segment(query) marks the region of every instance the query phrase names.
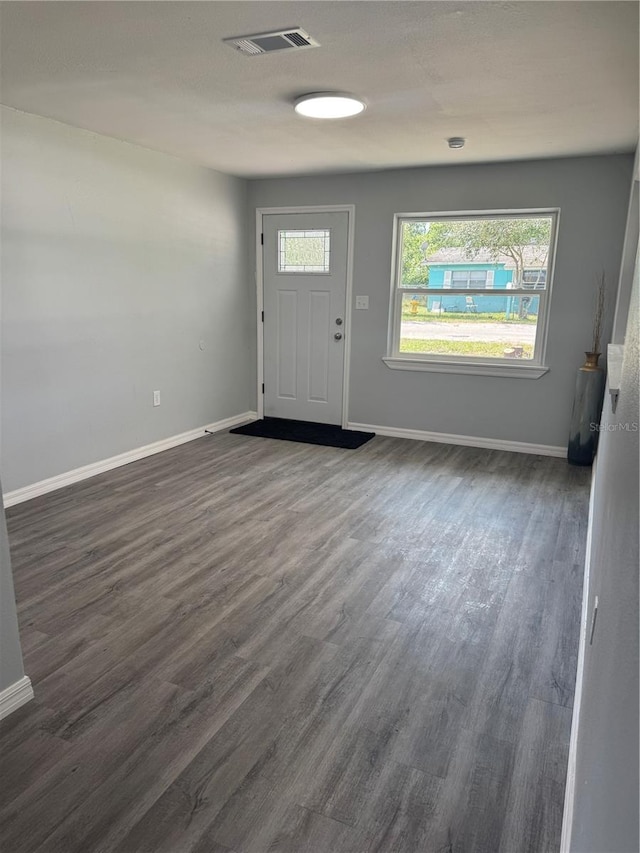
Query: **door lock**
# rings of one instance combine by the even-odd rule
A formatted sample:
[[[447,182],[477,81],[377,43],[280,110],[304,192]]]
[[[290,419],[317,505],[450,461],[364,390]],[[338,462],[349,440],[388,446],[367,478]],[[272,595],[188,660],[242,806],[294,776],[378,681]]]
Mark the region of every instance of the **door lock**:
[[[342,318],[338,317],[339,318],[336,318],[335,322],[337,326],[341,326],[343,322]]]
[[[334,339],[337,341],[341,340],[343,336],[341,332],[336,332],[334,335]]]

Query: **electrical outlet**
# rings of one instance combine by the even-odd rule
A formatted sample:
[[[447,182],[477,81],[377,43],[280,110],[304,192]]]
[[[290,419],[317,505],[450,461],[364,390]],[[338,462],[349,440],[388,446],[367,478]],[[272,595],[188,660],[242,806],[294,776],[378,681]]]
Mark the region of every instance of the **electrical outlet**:
[[[369,295],[359,295],[355,297],[355,310],[367,310],[369,307]]]
[[[161,394],[160,390],[155,390],[153,393],[153,406],[155,407],[160,406],[161,402]]]

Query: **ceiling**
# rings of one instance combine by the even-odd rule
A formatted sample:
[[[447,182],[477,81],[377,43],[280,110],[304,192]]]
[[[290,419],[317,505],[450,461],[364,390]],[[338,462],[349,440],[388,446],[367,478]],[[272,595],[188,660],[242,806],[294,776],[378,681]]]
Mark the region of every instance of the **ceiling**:
[[[314,0],[283,2],[96,2],[2,2],[2,104],[174,155],[226,172],[247,177],[379,169],[405,166],[540,158],[634,150],[638,136],[638,2],[505,2],[394,0]],[[290,104],[298,94],[325,90],[351,91],[367,99],[368,109],[359,117],[321,124],[295,115]],[[300,25],[322,44],[319,48],[246,57],[221,42],[223,38]],[[452,135],[468,138],[464,150],[449,150],[445,140]]]

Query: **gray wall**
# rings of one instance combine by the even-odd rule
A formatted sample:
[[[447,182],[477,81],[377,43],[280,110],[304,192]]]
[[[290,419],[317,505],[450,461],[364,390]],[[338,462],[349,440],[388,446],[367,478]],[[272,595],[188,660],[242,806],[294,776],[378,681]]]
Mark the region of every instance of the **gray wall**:
[[[248,224],[245,182],[150,151],[24,113],[2,109],[2,470],[5,492],[254,408],[254,280],[247,261]],[[161,389],[162,406],[152,407],[152,390]]]
[[[630,195],[626,230],[625,234],[623,254],[612,336],[612,343],[619,344],[624,344],[633,278],[635,259],[639,240],[640,222],[640,148],[636,153],[634,168],[634,178]]]
[[[591,337],[593,289],[596,277],[603,268],[613,286],[617,285],[633,157],[626,155],[517,163],[416,169],[373,173],[251,181],[248,189],[251,215],[257,207],[354,203],[356,207],[355,229],[354,294],[369,294],[370,310],[353,312],[349,421],[354,422],[560,446],[566,445],[577,368],[582,362]],[[551,371],[539,380],[392,371],[380,359],[386,353],[393,213],[402,212],[530,208],[559,207],[561,212],[547,361]]]
[[[10,558],[9,545],[2,496],[2,487],[0,483],[0,692],[24,677],[24,673],[19,635]]]
[[[639,621],[639,500],[638,496],[640,351],[639,272],[637,258],[626,337],[622,383],[617,411],[612,413],[609,401],[604,402],[603,425],[609,428],[601,434],[596,467],[592,513],[590,575],[587,614],[592,615],[595,596],[600,600],[593,645],[586,645],[576,752],[575,796],[570,849],[576,853],[634,853],[640,849],[638,829],[639,669],[638,627]],[[618,425],[634,426],[636,431],[627,431]]]

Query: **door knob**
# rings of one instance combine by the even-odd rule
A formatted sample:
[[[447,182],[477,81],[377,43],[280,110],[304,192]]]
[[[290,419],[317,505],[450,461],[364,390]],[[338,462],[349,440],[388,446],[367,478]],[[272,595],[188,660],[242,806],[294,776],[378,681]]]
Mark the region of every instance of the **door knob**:
[[[338,341],[342,339],[343,336],[341,332],[336,332],[334,335],[334,339]]]
[[[343,322],[342,318],[338,317],[339,318],[336,318],[335,322],[337,326],[341,326]]]

